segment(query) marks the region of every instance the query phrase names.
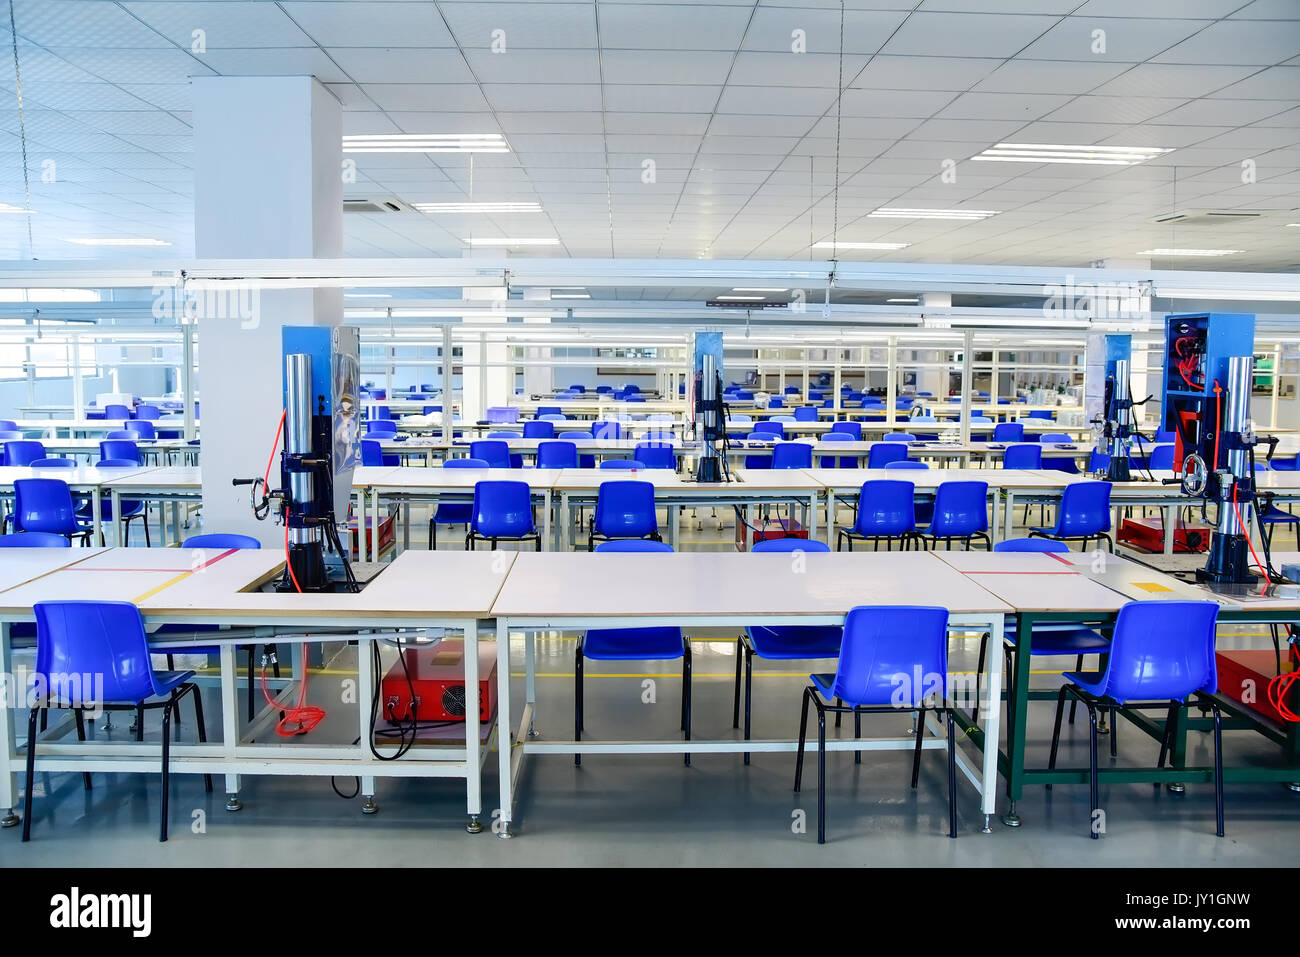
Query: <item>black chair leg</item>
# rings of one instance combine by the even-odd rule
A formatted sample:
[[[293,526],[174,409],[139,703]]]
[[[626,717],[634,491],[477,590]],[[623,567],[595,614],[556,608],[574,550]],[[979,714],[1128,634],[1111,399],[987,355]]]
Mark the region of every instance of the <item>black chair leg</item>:
[[[24,800],[22,842],[28,842],[30,837],[34,784],[34,775],[35,753],[37,734],[38,714],[46,709],[34,707],[30,710],[28,726],[28,738],[26,760],[26,782]]]
[[[1223,837],[1225,832],[1224,819],[1222,740],[1221,713],[1218,704],[1211,702],[1214,722],[1214,740],[1215,756],[1214,771],[1215,779],[1216,833],[1217,837]]]
[[[752,690],[752,652],[746,647],[745,662],[745,675],[744,690],[745,698],[744,721],[744,729],[743,736],[746,741],[751,740]],[[751,757],[749,752],[745,752],[743,758],[744,764],[749,765]]]
[[[957,838],[957,797],[956,793],[955,728],[953,711],[950,707],[947,711],[947,725],[948,775],[948,793],[950,824],[949,837]]]
[[[198,740],[200,744],[206,743],[207,739],[200,688],[196,685],[192,685],[191,693],[194,699],[194,706]],[[213,789],[211,774],[204,773],[205,793],[212,793]]]
[[[835,715],[835,726],[838,730],[841,726],[842,720],[842,712],[837,711]],[[838,696],[835,700],[835,704],[837,708],[842,706],[843,702]]]
[[[793,789],[796,793],[800,791],[805,748],[808,710],[810,699],[811,689],[806,688],[803,696],[801,714],[794,785]]]
[[[683,718],[684,738],[688,743],[691,739],[691,702],[692,684],[691,680],[692,664],[692,657],[689,640],[684,639],[682,688],[683,704]],[[691,753],[687,750],[684,755],[684,764],[689,767],[691,763]]]
[[[1112,758],[1117,757],[1117,735],[1118,723],[1117,719],[1118,709],[1112,708],[1109,715],[1109,722],[1110,753]]]
[[[1077,699],[1072,698],[1070,708],[1068,722],[1072,726],[1075,722],[1077,703]],[[1084,655],[1078,655],[1076,661],[1075,670],[1081,673],[1084,663]]]
[[[744,650],[744,636],[737,637],[735,657],[735,671],[733,691],[733,729],[739,729],[740,704],[742,657]]]
[[[1167,715],[1165,728],[1162,737],[1157,767],[1164,767],[1166,756],[1172,748],[1174,736],[1176,732],[1180,708],[1179,702],[1172,702]],[[1160,784],[1156,783],[1154,788],[1159,789]]]
[[[1090,811],[1089,830],[1091,839],[1099,839],[1100,835],[1098,828],[1099,822],[1097,815],[1099,811],[1099,800],[1097,732],[1097,716],[1096,709],[1092,702],[1085,702],[1087,708],[1090,725],[1089,732],[1090,778]]]
[[[913,762],[911,780],[911,785],[913,789],[917,788],[919,776],[920,760],[922,752],[925,729],[924,721],[926,709],[922,706],[917,713]]]
[[[583,644],[580,639],[577,646],[575,665],[575,741],[580,741],[583,724],[583,693],[584,689],[583,674]],[[575,767],[581,765],[581,753],[575,753],[574,760]]]
[[[1055,714],[1053,734],[1049,756],[1048,769],[1052,771],[1055,767],[1060,735],[1061,723],[1064,707],[1064,700],[1069,688],[1068,684],[1062,686],[1058,693],[1058,700]],[[1051,790],[1052,786],[1049,782],[1046,786],[1046,790]]]
[[[74,712],[77,736],[79,741],[84,742],[86,738],[84,719],[83,712],[79,709],[73,708]],[[83,772],[83,785],[85,790],[92,790],[92,785],[91,776],[89,772]]]
[[[861,713],[855,709],[854,714],[855,740],[860,740],[861,736]],[[861,750],[855,748],[854,755],[854,764],[861,764]]]
[[[145,711],[142,703],[137,705],[136,714],[136,737],[137,743],[143,742],[144,736]]]
[[[168,837],[169,774],[170,726],[173,708],[178,708],[174,696],[163,705],[163,721],[161,782],[162,780],[161,801],[160,842],[166,842]]]

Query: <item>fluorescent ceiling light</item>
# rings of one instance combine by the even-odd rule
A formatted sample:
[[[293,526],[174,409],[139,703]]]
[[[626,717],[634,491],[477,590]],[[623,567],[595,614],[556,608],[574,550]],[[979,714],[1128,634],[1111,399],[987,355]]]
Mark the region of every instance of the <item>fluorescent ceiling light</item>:
[[[1286,224],[1288,228],[1289,227],[1300,227],[1300,223],[1289,223],[1291,224]]]
[[[1291,302],[1300,301],[1300,291],[1282,291],[1200,288],[1175,288],[1169,289],[1161,288],[1156,291],[1157,297],[1173,299],[1202,299],[1236,301]]]
[[[373,134],[345,135],[342,139],[342,148],[344,153],[457,153],[474,152],[505,153],[511,150],[501,134],[490,133],[478,134],[453,133],[449,134]]]
[[[87,246],[170,246],[170,243],[162,240],[149,238],[70,238],[63,241],[70,243]]]
[[[813,244],[814,249],[830,249],[835,248],[849,250],[880,250],[885,251],[902,249],[912,245],[908,243],[874,242],[842,242],[820,241]]]
[[[1166,148],[1143,147],[1076,146],[1072,145],[999,143],[971,158],[976,161],[992,161],[1038,163],[1059,163],[1093,165],[1134,165],[1172,151]]]
[[[542,208],[538,202],[506,202],[457,202],[435,203],[414,203],[414,208],[422,212],[431,213],[500,213],[523,212],[541,212]]]
[[[100,302],[100,295],[96,290],[64,288],[35,288],[18,288],[0,289],[0,302],[12,303],[17,302]]]
[[[1156,248],[1138,252],[1136,255],[1146,255],[1164,257],[1184,256],[1191,257],[1214,257],[1234,254],[1242,252],[1241,250],[1229,249],[1205,249],[1183,248]]]
[[[886,300],[887,303],[900,304],[916,304],[920,301],[915,298],[891,298]]]
[[[749,292],[772,293],[784,293],[788,291],[788,287],[776,288],[752,287],[733,287],[732,292]]]
[[[754,296],[748,295],[720,295],[715,298],[719,301],[762,301],[767,297],[759,295]]]
[[[33,210],[20,207],[7,203],[0,202],[0,214],[23,214],[30,215],[34,213]]]
[[[890,208],[886,207],[874,210],[868,214],[868,218],[922,219],[971,221],[984,219],[999,214],[1001,211],[954,209]]]
[[[551,300],[578,299],[590,299],[590,295],[586,293],[572,293],[556,294],[552,293]]]
[[[555,245],[559,244],[559,239],[554,237],[546,238],[515,238],[471,237],[463,240],[471,246],[496,246],[500,247],[517,246],[540,246]]]
[[[392,298],[391,294],[383,293],[344,293],[344,299],[379,298]]]

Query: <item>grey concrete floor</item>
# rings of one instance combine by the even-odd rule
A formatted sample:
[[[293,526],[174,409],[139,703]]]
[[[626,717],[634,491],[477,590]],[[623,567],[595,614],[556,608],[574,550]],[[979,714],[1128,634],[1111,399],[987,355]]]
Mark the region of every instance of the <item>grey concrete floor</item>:
[[[995,866],[1113,866],[1278,865],[1278,846],[1295,832],[1300,796],[1277,784],[1230,784],[1226,790],[1227,837],[1215,838],[1212,787],[1195,783],[1180,796],[1147,784],[1102,786],[1108,829],[1101,841],[1090,841],[1087,785],[1030,788],[1018,807],[1024,826],[1011,830],[995,820],[992,834],[982,834],[978,795],[968,781],[958,779],[959,839],[947,838],[945,763],[942,751],[927,751],[917,791],[909,788],[910,753],[865,753],[859,766],[847,752],[828,757],[828,844],[816,845],[815,759],[811,754],[802,794],[792,793],[794,756],[757,753],[746,767],[738,755],[696,755],[687,769],[679,756],[585,756],[580,769],[567,756],[530,756],[521,777],[514,840],[465,833],[464,784],[456,781],[380,780],[377,815],[362,815],[359,800],[343,800],[320,778],[245,777],[242,812],[227,813],[222,793],[205,794],[199,776],[173,777],[170,842],[157,843],[158,779],[152,776],[95,774],[93,790],[84,792],[79,774],[37,774],[32,842],[22,845],[18,829],[0,831],[0,862],[9,865],[304,865],[559,865],[728,866],[839,865]],[[675,737],[680,699],[680,663],[592,662],[588,666],[586,738]],[[692,633],[695,662],[694,729],[696,738],[738,738],[731,726],[734,633]],[[795,736],[808,665],[755,660],[754,736]],[[567,739],[572,736],[574,634],[552,635],[538,639],[538,729]],[[326,707],[330,716],[311,736],[312,742],[347,743],[355,737],[356,710],[340,703],[339,684],[353,667],[355,649],[344,649],[314,675],[310,700]],[[1230,732],[1224,750],[1231,763],[1277,764],[1277,749],[1254,733]],[[1027,758],[1032,766],[1045,766],[1053,705],[1032,704]],[[1118,765],[1154,765],[1157,744],[1123,723]],[[686,528],[687,548],[729,549],[731,526],[718,529],[706,513],[702,529]],[[1063,734],[1061,764],[1087,764],[1086,718]],[[864,736],[905,736],[911,723],[902,715],[865,717]],[[953,641],[953,670],[974,669],[978,637]],[[1260,629],[1222,628],[1221,646],[1261,646]],[[497,804],[496,754],[492,754],[483,775],[485,818]],[[1056,687],[1053,669],[1073,664],[1035,659],[1034,688]],[[1191,760],[1209,762],[1208,735],[1191,735]],[[642,703],[643,681],[655,680],[657,704]],[[129,716],[116,715],[111,735],[126,738]],[[216,700],[208,690],[208,725],[216,739]],[[521,638],[512,637],[514,672],[522,672]],[[192,711],[186,708],[182,740],[193,741]],[[158,741],[158,716],[149,717],[147,740]],[[792,828],[799,811],[806,813],[806,833]],[[349,777],[335,782],[345,794],[355,785]],[[522,681],[515,681],[515,712],[522,700]]]

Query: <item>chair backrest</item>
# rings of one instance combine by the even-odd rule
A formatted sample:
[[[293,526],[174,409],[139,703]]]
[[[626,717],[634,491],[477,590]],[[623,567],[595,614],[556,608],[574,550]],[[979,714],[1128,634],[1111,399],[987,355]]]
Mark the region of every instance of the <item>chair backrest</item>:
[[[553,422],[542,420],[532,420],[523,423],[523,438],[529,438],[550,439],[554,437],[555,433],[555,428]]]
[[[940,483],[935,493],[934,512],[929,534],[939,537],[962,537],[978,532],[985,532],[988,528],[987,499],[987,483],[980,481],[950,481]]]
[[[1108,470],[1111,456],[1107,453],[1094,449],[1090,453],[1088,471],[1093,472]]]
[[[45,677],[50,698],[65,704],[138,702],[157,693],[142,617],[137,607],[129,602],[79,601],[47,601],[34,604],[37,633],[36,673]],[[84,688],[84,682],[74,679],[84,675],[96,675],[92,688]]]
[[[470,457],[488,462],[489,467],[496,468],[510,468],[510,456],[508,444],[505,440],[493,438],[472,441],[470,445]]]
[[[206,533],[189,537],[182,542],[182,548],[261,549],[261,542],[257,539],[247,535],[232,533]]]
[[[794,421],[816,421],[818,418],[817,410],[813,407],[809,406],[802,406],[795,409],[793,415]]]
[[[129,430],[124,429],[120,430],[111,430],[105,434],[105,440],[119,440],[124,439],[134,442],[139,438],[139,433]]]
[[[361,465],[365,467],[378,467],[383,465],[384,458],[380,442],[375,439],[361,439]]]
[[[882,441],[889,442],[907,442],[916,441],[916,435],[904,432],[892,432],[884,435]]]
[[[5,441],[20,440],[24,438],[24,432],[16,429],[0,429],[0,441]]]
[[[618,439],[622,437],[622,427],[620,423],[616,421],[598,421],[593,424],[591,431],[592,436],[597,439]]]
[[[1162,444],[1152,448],[1148,457],[1148,466],[1149,470],[1162,471],[1172,470],[1174,466],[1174,458],[1175,446],[1171,444]]]
[[[622,537],[643,538],[658,530],[654,496],[655,492],[653,483],[637,480],[603,481],[599,487],[593,527],[596,533],[610,537]]]
[[[1151,600],[1129,602],[1122,606],[1117,617],[1103,678],[1105,695],[1120,702],[1136,700],[1182,700],[1197,690],[1215,694],[1217,687],[1215,640],[1219,605],[1212,601],[1173,601]]]
[[[127,458],[102,458],[95,463],[96,468],[133,468],[139,466],[139,462],[135,460]]]
[[[886,463],[886,470],[928,469],[929,465],[924,462],[907,459]]]
[[[1067,537],[1096,534],[1110,530],[1110,503],[1111,483],[1103,481],[1082,481],[1071,483],[1065,486],[1058,511],[1058,518],[1054,533]]]
[[[1024,424],[1017,422],[1002,422],[995,425],[992,434],[992,440],[996,442],[1017,443],[1023,441],[1024,435]]]
[[[832,424],[832,431],[845,433],[853,436],[856,441],[862,441],[862,426],[860,422],[854,421],[837,421]]]
[[[125,405],[113,403],[115,404],[107,404],[104,409],[105,418],[110,419],[120,419],[125,420],[131,418],[131,409]]]
[[[18,423],[14,420],[4,419],[0,419],[0,429],[14,431],[18,430]]]
[[[563,414],[557,413],[546,413],[538,416],[538,421],[559,422],[569,421],[569,417]]]
[[[46,478],[32,478],[15,480],[15,527],[24,531],[40,531],[63,535],[73,534],[80,531],[76,519],[75,509],[68,485],[60,479]]]
[[[1061,443],[1068,444],[1072,441],[1070,435],[1063,433],[1042,433],[1039,438],[1039,443]]]
[[[99,443],[101,457],[105,459],[129,459],[139,465],[141,460],[139,450],[135,441],[123,439],[106,439]]]
[[[1004,540],[995,544],[994,551],[999,552],[1028,552],[1059,553],[1069,551],[1067,543],[1055,540],[1042,538],[1017,538]]]
[[[561,406],[547,406],[539,405],[537,409],[537,417],[539,420],[548,415],[559,415],[563,417]]]
[[[136,414],[136,419],[149,420],[157,420],[161,418],[161,412],[160,408],[154,405],[145,404],[137,407]]]
[[[472,528],[479,536],[511,538],[534,534],[530,486],[525,482],[508,480],[483,480],[476,483],[472,509]]]
[[[621,539],[599,543],[595,547],[595,552],[629,552],[652,553],[671,553],[675,550],[668,543],[646,539],[637,539]]]
[[[137,433],[137,439],[154,439],[158,436],[155,427],[151,421],[143,420],[131,420],[124,423],[125,429]]]
[[[31,467],[37,469],[68,469],[75,468],[77,463],[74,459],[62,457],[48,457],[35,460],[30,463]]]
[[[490,407],[486,409],[485,417],[488,423],[493,424],[504,424],[518,422],[520,414],[518,407],[507,406],[505,407]]]
[[[895,705],[901,707],[919,707],[932,695],[941,700],[947,697],[948,609],[939,607],[913,606],[860,606],[851,609],[846,617],[833,693],[849,705]]]
[[[624,395],[624,400],[628,402],[639,402],[644,403],[646,400],[644,396],[638,393],[628,393]]]
[[[574,429],[568,429],[558,433],[557,438],[562,439],[574,439],[593,440],[591,432]]]
[[[1153,439],[1155,443],[1171,443],[1175,441],[1176,435],[1174,431],[1170,430],[1159,430],[1155,432]]]
[[[1003,455],[1003,467],[1013,469],[1040,469],[1042,464],[1042,446],[1037,443],[1022,443],[1008,446]]]
[[[993,420],[985,416],[972,415],[968,421],[973,425],[986,425],[993,424]]]
[[[775,552],[779,553],[800,552],[830,552],[830,546],[820,540],[790,537],[767,539],[754,542],[750,550],[754,552]]]
[[[12,466],[29,466],[35,461],[46,458],[46,451],[41,441],[26,439],[5,441],[5,464]]]
[[[897,536],[915,530],[914,484],[910,481],[894,479],[878,479],[864,482],[860,491],[858,513],[854,528],[859,535],[882,536]]]
[[[905,443],[898,442],[877,442],[872,445],[868,454],[868,468],[882,468],[893,463],[899,462],[907,459],[909,450]]]
[[[495,430],[485,433],[485,439],[498,439],[507,440],[518,439],[522,437],[522,432],[515,430]]]
[[[806,442],[791,441],[778,443],[773,447],[770,468],[775,469],[800,469],[812,467],[812,445]]]
[[[794,423],[798,421],[795,416],[786,414],[771,416],[770,420],[775,422],[790,423]]]
[[[578,468],[577,446],[574,442],[554,439],[540,441],[537,448],[535,461],[538,468]]]
[[[62,535],[43,532],[30,531],[10,534],[0,535],[0,548],[13,547],[70,547],[70,541]]]
[[[608,385],[600,385],[596,387],[595,391],[600,394],[609,394],[613,392],[614,388]],[[574,388],[578,391],[585,391],[585,387],[579,386]]]
[[[634,449],[633,456],[636,460],[643,462],[647,468],[656,469],[676,469],[676,457],[673,445],[662,442],[643,442],[637,444]]]
[[[490,463],[486,459],[471,457],[451,458],[445,460],[442,467],[447,468],[474,469],[487,469],[491,467]]]
[[[637,458],[627,459],[615,458],[608,458],[602,460],[599,464],[599,468],[603,470],[643,470],[647,468],[646,464]]]
[[[1035,410],[1027,413],[1026,418],[1047,419],[1049,420],[1053,418],[1053,413],[1047,410]]]
[[[586,389],[585,384],[573,384],[567,387],[569,391],[572,391],[580,394],[585,393]]]
[[[779,437],[784,438],[785,432],[784,423],[779,421],[771,420],[755,422],[752,429],[756,433],[770,433]]]

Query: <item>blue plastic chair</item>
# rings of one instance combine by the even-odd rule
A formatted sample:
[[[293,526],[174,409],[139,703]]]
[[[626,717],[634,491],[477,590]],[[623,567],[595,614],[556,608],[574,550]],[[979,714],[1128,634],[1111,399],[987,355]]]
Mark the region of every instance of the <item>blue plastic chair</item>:
[[[523,423],[523,438],[551,439],[555,437],[555,428],[553,422],[542,420],[532,420]]]
[[[839,457],[824,455],[819,458],[819,466],[823,468],[857,468],[859,464],[859,457],[848,455]],[[853,436],[847,433],[836,431],[832,431],[822,435],[820,442],[854,442]]]
[[[129,545],[132,520],[140,519],[143,527],[147,547],[151,547],[146,505],[143,501],[120,499],[121,511],[120,517],[124,525],[122,541],[125,545]],[[98,468],[133,468],[139,465],[138,461],[130,459],[104,458],[95,463]],[[111,495],[103,495],[101,499],[101,521],[110,523],[114,518],[113,505]],[[77,505],[76,512],[78,519],[83,523],[93,523],[93,505],[87,501]]]
[[[784,422],[768,419],[770,420],[755,422],[753,428],[753,433],[767,433],[783,439],[785,436]]]
[[[599,487],[595,513],[588,535],[588,551],[594,551],[596,538],[604,540],[623,539],[639,539],[660,540],[655,503],[655,488],[652,482],[622,479],[602,482]]]
[[[158,420],[162,418],[161,410],[158,406],[147,404],[143,404],[137,407],[135,418],[143,420]]]
[[[385,405],[374,407],[372,416],[368,421],[388,422],[393,420],[393,414],[390,407]]]
[[[154,672],[142,618],[135,604],[127,602],[59,601],[34,604],[37,632],[36,677],[48,693],[36,701],[29,712],[22,841],[30,840],[35,776],[38,719],[46,709],[70,709],[74,712],[79,740],[85,740],[83,710],[139,710],[146,707],[163,708],[162,734],[160,842],[168,837],[169,761],[172,713],[179,719],[179,701],[192,691],[199,743],[207,742],[200,693],[191,681],[194,671]],[[103,687],[90,697],[68,675],[102,675]],[[204,775],[206,792],[212,791],[211,775]],[[90,787],[89,773],[82,774],[86,788]]]
[[[121,404],[107,404],[104,408],[105,419],[116,419],[127,420],[132,418],[132,411],[128,406]]]
[[[778,443],[773,447],[770,465],[770,469],[804,469],[812,467],[812,445],[806,442],[792,441]]]
[[[1000,422],[994,426],[991,440],[1000,443],[1019,443],[1024,441],[1024,424],[1017,422]]]
[[[571,441],[553,439],[539,442],[535,458],[535,464],[537,468],[559,469],[578,467],[577,444]]]
[[[473,517],[473,504],[469,496],[461,495],[449,495],[445,497],[439,496],[438,504],[430,518],[429,527],[429,548],[434,551],[437,547],[436,538],[436,525],[469,525]],[[491,467],[486,460],[472,457],[447,459],[442,465],[446,468],[471,469],[485,470]]]
[[[366,423],[366,435],[376,437],[390,437],[398,435],[397,424],[392,420],[384,420],[371,420]]]
[[[141,457],[138,446],[134,441],[122,439],[106,439],[99,442],[100,457],[104,459],[123,460],[131,460],[137,465],[141,464]]]
[[[470,442],[470,457],[487,462],[489,468],[511,468],[511,459],[508,445],[506,441],[501,439],[481,439]]]
[[[533,517],[530,486],[525,482],[504,480],[486,480],[476,483],[472,507],[470,527],[466,536],[466,547],[473,551],[477,540],[486,540],[494,550],[500,540],[521,542],[533,540],[537,551],[542,551],[541,533],[536,529]]]
[[[191,549],[203,548],[208,549],[261,549],[261,544],[259,540],[251,536],[233,533],[204,533],[186,538],[181,545],[182,548]]]
[[[1155,471],[1173,471],[1175,446],[1171,444],[1156,445],[1151,451],[1148,460],[1148,469]]]
[[[913,482],[900,479],[878,479],[864,482],[859,492],[857,513],[853,527],[838,529],[836,551],[842,550],[843,542],[848,541],[848,550],[852,552],[854,539],[873,541],[874,550],[878,551],[880,540],[885,540],[888,550],[892,550],[892,540],[899,539],[902,550],[908,550],[915,536],[916,528],[914,497],[915,489]]]
[[[745,469],[768,469],[771,465],[771,453],[769,452],[758,454],[748,454],[744,457],[743,464]],[[756,443],[765,448],[770,449],[774,448],[777,438],[773,432],[755,432],[745,436],[745,442]]]
[[[801,788],[809,705],[816,707],[818,724],[818,844],[825,844],[825,712],[852,713],[858,723],[862,714],[917,712],[911,786],[917,787],[927,711],[945,712],[947,723],[949,837],[957,837],[955,742],[954,714],[948,703],[947,630],[949,614],[947,608],[914,606],[858,606],[846,615],[836,674],[810,674],[811,685],[804,691],[794,788],[797,793]],[[916,687],[915,675],[921,675],[920,687]],[[830,705],[832,699],[843,702]]]
[[[75,468],[78,464],[75,459],[64,457],[45,457],[47,458],[37,459],[29,464],[34,469],[68,469]]]
[[[904,443],[917,441],[917,437],[913,434],[904,432],[892,432],[884,435],[881,441],[888,442],[899,442]]]
[[[15,420],[4,419],[0,419],[0,430],[13,431],[18,431],[19,427]]]
[[[1079,469],[1073,456],[1051,457],[1044,460],[1043,467],[1049,470],[1057,471],[1069,474],[1079,474]],[[1069,435],[1062,433],[1044,433],[1039,436],[1039,443],[1044,444],[1074,444]]]
[[[19,532],[8,534],[0,535],[0,548],[21,547],[70,547],[70,541],[62,535],[42,532]]]
[[[1068,672],[1058,696],[1048,768],[1055,769],[1064,702],[1067,694],[1082,702],[1088,710],[1090,725],[1089,777],[1090,791],[1090,838],[1099,838],[1094,816],[1099,806],[1097,766],[1097,707],[1114,709],[1136,703],[1169,702],[1157,767],[1162,767],[1175,739],[1180,715],[1189,698],[1195,696],[1200,707],[1212,710],[1214,726],[1214,774],[1217,836],[1224,837],[1224,822],[1221,713],[1215,695],[1218,691],[1215,645],[1218,604],[1212,601],[1128,601],[1117,616],[1104,671],[1097,673]]]
[[[887,441],[872,443],[868,455],[868,468],[883,468],[894,463],[907,460],[909,455],[909,449],[905,443]]]
[[[1037,443],[1022,443],[1008,446],[1003,455],[1002,465],[1003,469],[1020,469],[1037,470],[1042,468],[1043,459],[1042,454],[1042,446]]]
[[[616,421],[597,421],[593,423],[591,431],[593,438],[607,440],[616,440],[622,438],[622,428],[620,423]]]
[[[558,406],[546,406],[538,405],[536,416],[540,420],[543,416],[550,415],[557,415],[563,417],[562,407]]]
[[[638,459],[614,459],[604,459],[599,463],[599,468],[603,470],[623,470],[627,471],[644,470],[648,467],[644,463]]]
[[[1109,534],[1111,526],[1110,513],[1111,483],[1102,481],[1082,481],[1068,484],[1064,488],[1055,526],[1051,528],[1031,527],[1029,537],[1040,537],[1063,541],[1081,541],[1081,550],[1085,550],[1092,539],[1105,540],[1109,551],[1113,551],[1113,543]]]
[[[890,463],[886,466],[886,470],[905,470],[910,469],[921,470],[930,468],[927,463],[908,459]]]
[[[0,442],[5,442],[17,440],[21,440],[25,437],[25,433],[19,430],[0,430]]]
[[[832,431],[852,435],[855,441],[862,441],[862,426],[860,422],[854,421],[837,421],[833,423]]]
[[[824,395],[821,391],[810,389],[807,396],[808,401],[824,401]]]
[[[636,445],[633,452],[633,457],[644,464],[647,469],[660,469],[675,470],[677,465],[675,450],[673,445],[663,442],[643,442]]]
[[[156,428],[151,421],[143,420],[131,420],[124,423],[125,429],[137,433],[137,441],[142,440],[154,440],[158,437]]]
[[[819,417],[816,408],[809,406],[801,406],[794,409],[793,416],[796,421],[809,421],[813,422],[817,421]]]
[[[61,535],[67,538],[79,537],[88,546],[92,529],[79,522],[68,484],[59,479],[47,478],[18,479],[14,482],[15,498],[14,517],[15,531],[32,532],[44,532]]]
[[[584,725],[584,660],[683,660],[681,717],[680,724],[686,741],[691,740],[691,647],[679,627],[639,627],[589,630],[578,639],[575,662],[575,741],[580,741]],[[596,547],[596,552],[638,552],[673,553],[673,548],[661,542],[638,540],[619,540],[602,543]],[[581,754],[575,753],[574,766],[581,766]],[[685,765],[690,766],[690,752],[684,754]]]
[[[1027,413],[1026,418],[1043,419],[1050,420],[1054,419],[1054,413],[1048,410],[1035,410]]]
[[[39,440],[21,439],[6,441],[5,446],[5,464],[11,466],[30,466],[33,462],[47,457],[45,447]]]
[[[923,542],[929,538],[929,546],[937,548],[939,539],[944,539],[950,551],[953,539],[960,539],[968,550],[974,538],[982,539],[987,550],[991,550],[992,544],[988,534],[987,483],[978,481],[950,481],[941,483],[936,490],[932,517],[927,527],[917,529],[917,537]]]
[[[121,430],[110,430],[105,435],[105,440],[127,440],[136,442],[139,437],[139,433],[129,430],[123,429]]]
[[[361,466],[367,467],[400,466],[400,455],[384,455],[380,442],[376,439],[361,439]]]
[[[1258,515],[1258,520],[1261,524],[1266,548],[1271,550],[1275,528],[1280,525],[1287,525],[1292,526],[1297,535],[1298,548],[1300,545],[1300,517],[1274,504],[1269,498],[1264,498],[1268,508],[1260,508]]]
[[[782,626],[771,627],[747,626],[738,641],[733,699],[733,728],[740,728],[740,702],[742,657],[744,662],[744,740],[751,740],[752,660],[754,656],[769,660],[791,660],[833,658],[838,655],[843,628],[836,625]],[[813,539],[781,538],[754,542],[752,553],[823,553],[831,551],[825,543]],[[744,763],[750,763],[750,754],[745,752]]]

